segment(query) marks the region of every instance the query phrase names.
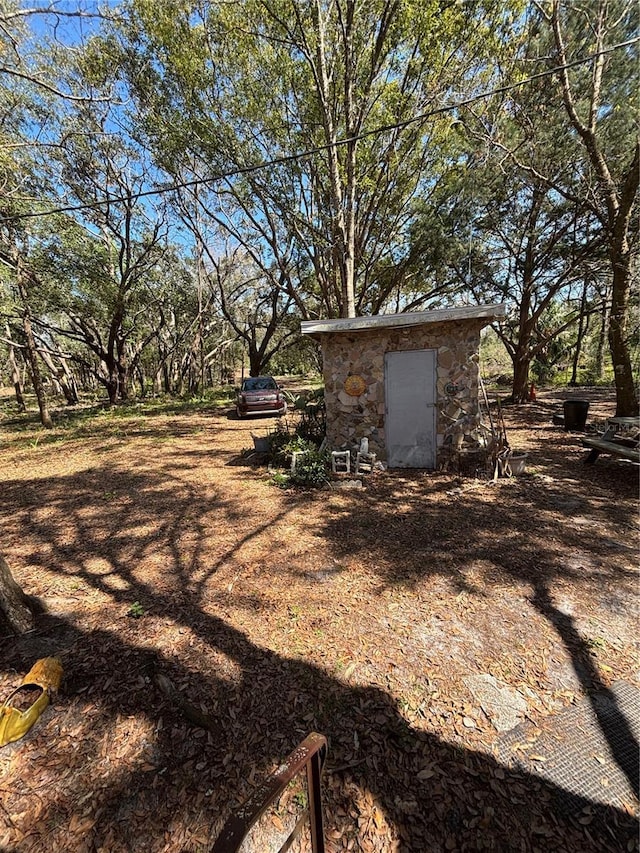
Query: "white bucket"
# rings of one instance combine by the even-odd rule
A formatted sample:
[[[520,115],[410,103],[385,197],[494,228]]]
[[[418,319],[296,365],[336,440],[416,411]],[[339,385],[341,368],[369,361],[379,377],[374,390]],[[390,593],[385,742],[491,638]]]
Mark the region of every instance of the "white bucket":
[[[525,473],[525,466],[528,453],[513,453],[508,458],[507,463],[513,476],[521,475]]]

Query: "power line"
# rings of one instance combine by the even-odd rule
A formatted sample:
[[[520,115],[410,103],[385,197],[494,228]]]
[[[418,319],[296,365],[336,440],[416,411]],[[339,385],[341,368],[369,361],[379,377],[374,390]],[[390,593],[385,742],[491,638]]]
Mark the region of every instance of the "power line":
[[[108,204],[137,201],[142,198],[160,195],[170,192],[213,183],[231,178],[253,173],[260,170],[300,160],[325,151],[395,130],[399,130],[432,117],[456,110],[493,96],[506,93],[538,80],[554,75],[561,71],[589,63],[600,56],[606,55],[640,42],[640,37],[639,37],[604,48],[587,56],[530,76],[520,81],[495,88],[469,97],[453,104],[440,107],[417,115],[403,121],[381,126],[359,134],[289,155],[285,155],[257,164],[241,167],[216,175],[163,185],[142,192],[117,196],[107,196],[102,200],[74,205],[67,205],[42,211],[22,213],[0,219],[0,223],[22,219],[37,218],[60,214],[96,209]]]

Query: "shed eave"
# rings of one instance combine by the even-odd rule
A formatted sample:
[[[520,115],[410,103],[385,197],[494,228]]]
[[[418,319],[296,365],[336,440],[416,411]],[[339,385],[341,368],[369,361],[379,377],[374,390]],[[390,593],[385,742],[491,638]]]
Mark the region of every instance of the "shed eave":
[[[367,331],[385,328],[400,328],[440,323],[470,320],[486,320],[486,324],[505,317],[507,312],[507,305],[502,303],[478,306],[467,306],[420,312],[411,312],[329,320],[301,322],[301,333],[315,337],[324,334]]]

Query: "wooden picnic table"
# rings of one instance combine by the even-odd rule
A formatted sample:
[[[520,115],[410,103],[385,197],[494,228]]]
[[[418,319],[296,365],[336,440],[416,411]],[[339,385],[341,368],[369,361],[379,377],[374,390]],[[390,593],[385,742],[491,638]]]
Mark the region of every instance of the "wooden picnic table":
[[[600,435],[593,437],[586,437],[582,439],[583,446],[590,448],[590,452],[586,458],[584,463],[594,464],[602,451],[640,464],[640,417],[621,417],[608,417],[606,430]]]
[[[622,417],[614,417],[608,418],[608,423],[613,426],[616,427],[640,430],[640,416],[626,417],[620,416]]]

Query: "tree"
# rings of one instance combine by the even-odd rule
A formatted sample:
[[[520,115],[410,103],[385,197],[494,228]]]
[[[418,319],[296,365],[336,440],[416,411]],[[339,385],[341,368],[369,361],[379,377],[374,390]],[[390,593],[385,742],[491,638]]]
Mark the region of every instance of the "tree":
[[[210,275],[211,285],[215,289],[221,312],[241,342],[246,346],[249,359],[250,376],[257,376],[261,374],[274,356],[299,336],[297,324],[293,325],[287,322],[294,301],[272,276],[266,277],[262,271],[254,265],[252,259],[237,252],[217,258],[211,255],[209,259],[212,270]]]
[[[39,168],[37,155],[47,143],[46,136],[40,143],[48,115],[36,93],[67,97],[83,97],[69,92],[60,92],[46,75],[55,64],[50,52],[45,63],[40,53],[37,62],[25,62],[23,55],[27,34],[25,18],[35,10],[21,8],[9,1],[0,8],[0,136],[0,183],[2,187],[2,200],[0,204],[0,281],[12,294],[15,307],[20,315],[25,342],[25,352],[39,406],[42,425],[48,428],[52,425],[40,372],[32,318],[33,291],[37,278],[30,263],[30,235],[28,226],[20,215],[34,210],[50,186],[47,169]],[[0,614],[14,631],[19,632],[33,628],[33,602],[17,585],[5,560],[0,555]],[[14,369],[17,400],[21,404],[21,390],[16,382]]]
[[[4,557],[0,554],[0,628],[4,628],[6,624],[13,633],[20,634],[32,629],[34,625],[35,600],[26,595],[14,579],[8,564]]]
[[[15,345],[12,339],[12,332],[8,321],[5,325],[6,338],[5,342],[8,347],[8,362],[11,381],[13,385],[19,412],[26,412],[26,407],[24,396],[24,391],[19,369],[15,356]]]
[[[638,414],[638,402],[631,365],[629,315],[631,287],[637,272],[638,220],[637,196],[640,171],[640,145],[635,124],[638,102],[636,42],[638,23],[638,5],[628,0],[603,0],[565,3],[560,0],[541,0],[533,5],[538,12],[525,20],[521,37],[514,36],[514,68],[525,75],[542,67],[556,69],[554,75],[546,76],[538,98],[539,109],[532,112],[528,87],[515,88],[502,102],[503,116],[514,117],[509,127],[520,126],[520,132],[504,135],[505,120],[495,122],[484,116],[484,129],[494,148],[505,153],[521,170],[582,210],[582,216],[591,215],[592,238],[606,248],[612,285],[609,327],[609,345],[614,366],[618,415]]]
[[[40,261],[48,266],[52,290],[49,308],[57,313],[41,322],[42,328],[82,345],[69,353],[72,360],[86,367],[106,390],[111,404],[128,399],[131,381],[144,351],[156,337],[165,319],[162,302],[165,278],[162,266],[169,254],[160,222],[155,222],[150,229],[136,236],[134,232],[135,205],[128,200],[119,204],[116,212],[112,207],[104,219],[105,228],[99,236],[88,233],[73,223],[43,250]]]
[[[52,425],[38,362],[37,349],[33,333],[31,304],[33,276],[28,260],[30,240],[29,229],[17,218],[26,208],[24,196],[33,188],[37,164],[30,142],[30,134],[41,122],[39,103],[25,81],[21,69],[22,61],[19,49],[25,37],[25,28],[20,20],[13,21],[18,12],[10,7],[0,12],[0,79],[4,84],[0,89],[0,178],[4,192],[0,206],[0,257],[5,285],[11,293],[14,309],[18,313],[23,336],[25,361],[38,402],[42,425],[49,429]],[[19,404],[22,397],[16,388]]]
[[[165,7],[158,15],[157,4],[135,0],[117,46],[112,39],[101,42],[101,51],[121,58],[158,165],[183,180],[191,170],[194,179],[213,184],[222,211],[221,197],[234,199],[237,213],[252,220],[268,267],[278,267],[301,314],[348,315],[382,309],[401,279],[414,201],[427,190],[434,166],[446,153],[448,120],[428,116],[466,79],[475,61],[494,44],[493,30],[506,26],[507,13],[491,18],[483,3],[443,4],[433,0],[419,4],[380,0],[366,4],[348,0],[275,0],[237,4],[209,2]],[[222,212],[219,218],[233,230],[233,224]]]
[[[569,122],[578,135],[595,176],[596,188],[592,204],[606,240],[612,271],[612,303],[609,325],[609,340],[615,374],[617,401],[616,416],[637,415],[639,408],[628,344],[629,306],[634,260],[633,248],[637,241],[637,219],[633,225],[640,174],[640,138],[627,128],[623,150],[612,151],[601,128],[603,116],[621,106],[608,100],[603,88],[607,58],[602,52],[610,39],[638,32],[638,8],[636,3],[615,4],[600,0],[595,10],[587,10],[594,16],[592,20],[593,46],[597,55],[594,62],[587,110],[581,102],[585,95],[579,95],[568,68],[563,67],[559,74],[562,99]],[[538,7],[552,30],[558,65],[566,66],[570,54],[565,40],[571,17],[584,13],[584,9],[563,7],[560,0],[553,0],[550,11]],[[631,73],[631,85],[638,82],[637,76]]]
[[[158,301],[154,288],[159,266],[168,250],[166,215],[162,205],[143,201],[138,197],[148,178],[138,150],[111,130],[112,116],[107,105],[99,111],[94,103],[90,109],[80,105],[63,125],[63,142],[58,156],[62,180],[72,195],[84,208],[76,214],[82,225],[73,220],[49,241],[43,254],[43,263],[52,271],[56,281],[57,309],[65,314],[68,323],[57,328],[58,332],[85,345],[95,357],[94,375],[106,389],[111,403],[127,398],[130,378],[143,350],[156,336],[161,315],[153,310]]]
[[[43,207],[47,207],[47,198],[54,199],[59,188],[57,175],[51,167],[51,153],[57,145],[54,116],[61,103],[92,103],[95,96],[85,78],[71,72],[74,64],[64,46],[55,39],[34,39],[28,28],[31,17],[54,15],[56,21],[84,16],[79,10],[60,10],[54,7],[24,7],[9,0],[0,10],[0,128],[0,177],[4,190],[0,211],[0,262],[3,266],[5,283],[13,295],[15,313],[19,314],[22,331],[24,356],[38,402],[42,426],[51,427],[34,326],[37,322],[34,305],[41,301],[42,281],[34,263],[34,253],[43,231],[36,218]],[[49,227],[56,228],[52,219]]]
[[[42,426],[48,429],[53,426],[39,364],[38,351],[33,325],[33,304],[38,282],[29,258],[29,233],[15,217],[15,212],[10,204],[0,205],[0,262],[3,266],[5,281],[12,295],[13,311],[19,320],[24,358],[38,403]],[[16,384],[14,369],[14,385],[18,402],[24,403],[20,389]],[[16,343],[10,336],[7,342],[11,352]]]
[[[243,208],[239,209],[234,195],[222,210],[210,208],[200,191],[190,194],[178,193],[180,211],[184,221],[196,238],[201,275],[208,283],[214,304],[231,328],[236,338],[247,348],[251,376],[258,376],[275,354],[290,344],[298,332],[287,321],[296,304],[290,285],[293,266],[290,246],[284,246],[278,241],[275,230],[269,235]],[[259,249],[265,239],[271,244],[273,250],[265,256]]]
[[[467,288],[478,302],[507,302],[513,307],[505,322],[495,328],[513,362],[512,400],[523,403],[528,399],[531,367],[534,361],[548,361],[549,349],[564,332],[586,315],[586,310],[558,309],[561,302],[569,305],[573,289],[583,287],[588,262],[598,255],[598,246],[591,238],[585,222],[580,218],[581,210],[555,193],[547,183],[511,168],[500,172],[492,159],[484,168],[475,167],[474,177],[482,186],[472,204],[472,219],[468,223],[469,243],[451,263],[457,271],[460,283]]]

